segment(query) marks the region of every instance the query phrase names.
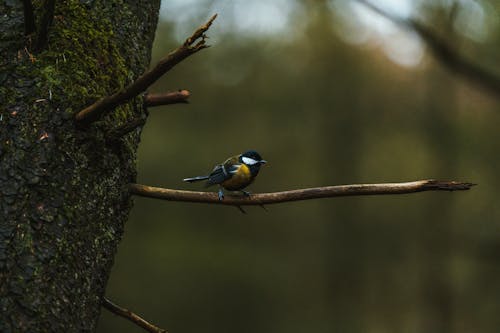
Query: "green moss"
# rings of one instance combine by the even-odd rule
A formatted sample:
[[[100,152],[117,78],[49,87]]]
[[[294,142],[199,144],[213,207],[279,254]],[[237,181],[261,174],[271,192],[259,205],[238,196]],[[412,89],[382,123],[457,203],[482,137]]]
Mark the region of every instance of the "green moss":
[[[41,83],[40,89],[46,91],[51,90],[53,100],[72,98],[74,106],[84,107],[101,98],[116,91],[125,86],[130,70],[126,65],[117,45],[118,41],[114,37],[113,30],[109,19],[105,17],[94,17],[89,20],[87,8],[79,2],[72,1],[58,4],[58,10],[63,15],[58,15],[54,21],[55,28],[51,31],[49,49],[41,54],[34,65],[40,70]],[[124,120],[128,112],[120,114]],[[72,108],[71,112],[75,112]]]

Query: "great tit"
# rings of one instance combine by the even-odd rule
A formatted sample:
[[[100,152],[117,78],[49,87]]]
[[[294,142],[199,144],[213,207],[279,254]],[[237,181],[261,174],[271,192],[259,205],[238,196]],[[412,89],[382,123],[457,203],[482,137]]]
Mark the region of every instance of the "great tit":
[[[219,200],[223,200],[224,196],[223,188],[230,191],[240,191],[247,196],[251,194],[243,189],[251,184],[259,172],[261,165],[266,164],[268,161],[263,160],[259,154],[255,150],[250,150],[240,154],[229,158],[223,163],[215,166],[212,172],[206,176],[200,176],[182,179],[186,182],[194,182],[206,180],[206,187],[214,185],[218,185],[220,186],[218,194]]]

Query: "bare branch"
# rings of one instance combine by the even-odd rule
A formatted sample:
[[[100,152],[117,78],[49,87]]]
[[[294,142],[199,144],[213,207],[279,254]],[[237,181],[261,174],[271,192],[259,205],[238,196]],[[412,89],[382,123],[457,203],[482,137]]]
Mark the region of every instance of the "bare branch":
[[[145,95],[144,100],[144,104],[146,107],[150,107],[164,105],[182,103],[188,103],[188,99],[190,96],[190,92],[187,90],[179,90],[179,91],[163,93],[155,94],[151,94],[149,93]]]
[[[403,194],[427,191],[448,191],[467,190],[476,184],[452,181],[424,180],[417,181],[398,183],[364,184],[343,185],[320,187],[269,193],[253,194],[250,196],[225,196],[224,200],[219,200],[217,193],[211,192],[200,192],[170,189],[154,187],[138,184],[129,184],[130,192],[135,195],[172,201],[179,201],[240,206],[247,205],[256,205],[273,204],[294,201],[346,196],[376,195]]]
[[[500,77],[484,69],[464,58],[455,47],[450,44],[443,38],[434,33],[433,31],[415,20],[399,18],[387,12],[368,1],[364,0],[356,0],[387,19],[404,28],[411,30],[418,34],[421,39],[425,42],[436,59],[443,65],[451,71],[466,79],[480,88],[488,92],[498,98],[500,98]]]
[[[116,141],[134,130],[139,127],[144,125],[146,123],[146,119],[144,118],[137,118],[123,125],[111,130],[107,133],[107,136],[108,140],[112,141]]]
[[[208,22],[200,27],[179,47],[160,60],[154,68],[144,73],[131,84],[111,96],[104,97],[75,115],[76,121],[83,124],[88,124],[98,119],[106,113],[112,110],[118,106],[127,102],[138,95],[145,90],[177,64],[189,56],[205,48],[209,47],[205,42],[206,37],[204,34],[209,28],[217,15],[213,15]],[[195,44],[194,43],[201,38],[201,40]]]
[[[142,318],[138,315],[127,309],[121,307],[115,304],[105,297],[103,297],[102,304],[104,308],[117,315],[129,320],[144,329],[149,332],[156,333],[167,333],[167,330],[158,327],[150,323]]]
[[[34,15],[33,6],[31,0],[23,0],[24,14],[24,16],[25,34],[28,35],[36,31],[35,23],[35,19]]]
[[[35,45],[35,51],[38,52],[45,48],[48,41],[48,35],[49,29],[52,24],[54,16],[55,6],[55,0],[47,0],[45,6],[45,10],[41,20]]]

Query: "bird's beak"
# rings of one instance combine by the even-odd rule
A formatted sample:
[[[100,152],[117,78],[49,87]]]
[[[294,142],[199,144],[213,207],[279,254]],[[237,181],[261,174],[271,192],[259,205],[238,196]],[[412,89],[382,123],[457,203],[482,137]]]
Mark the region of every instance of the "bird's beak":
[[[265,160],[260,160],[260,162],[259,160],[260,164],[265,164],[268,162]]]

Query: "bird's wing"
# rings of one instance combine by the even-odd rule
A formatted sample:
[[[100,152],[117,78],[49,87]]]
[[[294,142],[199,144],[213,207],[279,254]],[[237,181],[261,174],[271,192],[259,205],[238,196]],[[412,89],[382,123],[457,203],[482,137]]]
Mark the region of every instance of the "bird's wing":
[[[240,155],[236,155],[236,156],[231,157],[226,160],[223,164],[225,166],[226,170],[230,170],[232,167],[236,166],[236,169],[240,163],[239,159]]]
[[[215,184],[219,184],[231,177],[231,174],[228,172],[223,164],[216,166],[211,173],[207,181],[207,186],[213,185]]]
[[[215,185],[216,184],[220,184],[226,180],[232,177],[232,176],[236,171],[239,167],[240,164],[238,159],[239,157],[238,155],[232,157],[228,159],[222,164],[215,166],[209,177],[207,182],[207,186]]]

